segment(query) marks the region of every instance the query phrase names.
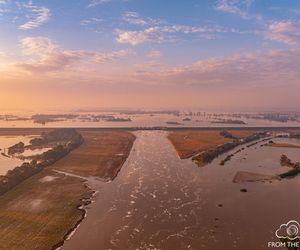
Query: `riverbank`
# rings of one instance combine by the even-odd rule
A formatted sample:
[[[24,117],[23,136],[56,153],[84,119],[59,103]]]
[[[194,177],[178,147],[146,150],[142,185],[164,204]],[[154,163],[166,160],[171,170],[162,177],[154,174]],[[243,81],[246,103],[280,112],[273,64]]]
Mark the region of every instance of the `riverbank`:
[[[86,201],[89,200],[93,193],[85,184],[83,180],[77,178],[66,176],[62,174],[56,173],[50,169],[46,169],[26,180],[0,197],[0,243],[1,249],[52,249],[52,247],[61,243],[70,230],[76,226],[78,222],[84,217],[85,213],[80,207],[86,204]]]
[[[168,132],[158,131],[139,131],[132,151],[127,161],[118,176],[113,182],[105,183],[98,194],[96,201],[88,208],[88,215],[72,237],[63,245],[62,250],[86,250],[111,249],[173,249],[180,250],[200,248],[204,250],[219,249],[229,250],[236,249],[248,250],[253,249],[264,250],[268,241],[272,241],[275,236],[275,231],[282,222],[296,217],[299,211],[299,205],[294,197],[299,194],[298,189],[299,182],[298,178],[278,181],[232,183],[232,179],[238,171],[256,172],[265,175],[274,174],[283,170],[279,163],[279,159],[282,153],[286,152],[293,160],[299,159],[298,149],[264,147],[260,147],[260,144],[245,148],[241,153],[236,155],[225,168],[219,165],[219,159],[215,160],[206,167],[199,169],[190,159],[182,160],[177,157],[176,152],[166,137]]]
[[[192,160],[196,162],[199,166],[203,166],[210,162],[215,158],[220,155],[236,147],[245,143],[259,139],[267,134],[265,133],[249,130],[217,130],[201,131],[203,130],[195,131],[187,130],[185,131],[177,131],[171,132],[168,136],[168,138],[173,145],[178,154],[181,159],[184,159],[192,157]]]
[[[86,211],[85,206],[89,204],[95,192],[94,187],[89,187],[88,179],[92,179],[96,182],[107,181],[114,179],[117,175],[128,156],[131,150],[135,137],[133,134],[123,131],[108,132],[104,131],[98,132],[86,131],[82,133],[85,142],[78,148],[72,151],[61,159],[53,164],[42,169],[37,173],[23,181],[7,192],[0,197],[0,248],[7,249],[55,249],[63,245],[66,239],[70,237],[86,216]],[[18,130],[11,134],[15,135],[23,131]]]
[[[227,143],[232,141],[232,139],[223,137],[225,136],[220,135],[220,131],[216,130],[217,131],[190,131],[186,130],[188,131],[183,131],[173,132],[168,135],[168,138],[176,150],[178,154],[181,159],[186,159],[191,157],[198,153],[212,149],[219,145]]]

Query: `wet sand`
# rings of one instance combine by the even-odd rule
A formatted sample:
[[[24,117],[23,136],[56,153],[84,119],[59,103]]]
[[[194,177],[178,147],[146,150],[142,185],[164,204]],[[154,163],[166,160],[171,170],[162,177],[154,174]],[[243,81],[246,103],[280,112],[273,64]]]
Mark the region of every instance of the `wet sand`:
[[[225,166],[219,166],[220,157],[210,164],[203,168],[199,168],[189,160],[180,160],[166,137],[166,132],[154,131],[141,131],[136,133],[137,138],[132,151],[127,161],[118,176],[113,182],[107,183],[100,188],[95,186],[99,191],[95,202],[88,207],[87,217],[80,226],[69,241],[65,242],[63,249],[69,250],[120,249],[221,249],[229,250],[234,249],[248,250],[259,249],[267,249],[267,241],[275,241],[275,231],[279,225],[292,219],[299,220],[300,203],[296,200],[300,193],[300,180],[296,178],[289,180],[276,181],[260,183],[247,183],[239,184],[231,182],[234,176],[240,170],[256,172],[261,169],[260,173],[267,174],[274,171],[273,167],[280,168],[279,159],[282,149],[266,147],[261,148],[262,152],[257,155],[254,147],[246,150],[240,155],[235,157]],[[290,152],[289,156],[293,159],[299,157],[298,149],[284,149]],[[240,192],[244,187],[249,192]]]

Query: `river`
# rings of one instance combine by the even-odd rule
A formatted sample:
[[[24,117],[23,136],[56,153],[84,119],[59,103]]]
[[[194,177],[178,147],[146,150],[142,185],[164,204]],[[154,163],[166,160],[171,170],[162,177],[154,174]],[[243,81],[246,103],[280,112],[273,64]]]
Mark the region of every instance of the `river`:
[[[258,183],[250,183],[236,184],[231,181],[238,170],[267,173],[280,169],[279,161],[280,155],[284,152],[294,160],[300,160],[300,149],[291,149],[254,146],[233,157],[225,166],[220,166],[219,162],[224,156],[218,158],[205,167],[199,168],[190,159],[184,160],[179,159],[176,152],[166,137],[167,132],[159,131],[139,131],[132,151],[117,178],[112,182],[98,185],[93,182],[89,183],[98,191],[95,202],[88,206],[87,216],[71,238],[63,246],[63,250],[95,250],[160,249],[164,250],[191,249],[253,250],[268,249],[266,244],[270,241],[276,241],[275,232],[279,225],[293,219],[300,221],[300,204],[297,199],[300,194],[300,180],[296,178],[287,180]],[[246,188],[248,192],[240,192],[241,188]]]

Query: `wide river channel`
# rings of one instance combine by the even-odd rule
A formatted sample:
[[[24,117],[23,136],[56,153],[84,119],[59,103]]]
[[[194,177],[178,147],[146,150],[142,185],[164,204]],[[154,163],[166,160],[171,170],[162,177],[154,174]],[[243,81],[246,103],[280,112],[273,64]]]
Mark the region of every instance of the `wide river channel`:
[[[248,171],[256,173],[271,174],[282,172],[287,170],[280,166],[279,159],[283,153],[294,161],[300,161],[300,148],[286,148],[260,147],[260,144],[247,148],[235,156],[223,166],[218,164],[227,154],[220,156],[207,166],[200,168],[189,159],[180,161],[175,150],[166,137],[167,132],[159,131],[139,131],[132,151],[130,155],[118,176],[113,182],[98,184],[94,180],[90,182],[98,192],[94,202],[88,207],[87,216],[71,238],[64,243],[63,250],[83,250],[116,249],[125,250],[160,249],[164,250],[191,249],[230,250],[234,249],[249,250],[268,249],[267,245],[269,241],[277,241],[275,232],[281,224],[286,223],[290,220],[300,220],[300,203],[298,199],[300,195],[300,177],[286,180],[267,182],[237,184],[232,182],[233,178],[238,171]],[[296,144],[300,145],[300,141],[289,139],[274,139],[276,141]],[[241,192],[240,189],[247,189],[247,192]]]

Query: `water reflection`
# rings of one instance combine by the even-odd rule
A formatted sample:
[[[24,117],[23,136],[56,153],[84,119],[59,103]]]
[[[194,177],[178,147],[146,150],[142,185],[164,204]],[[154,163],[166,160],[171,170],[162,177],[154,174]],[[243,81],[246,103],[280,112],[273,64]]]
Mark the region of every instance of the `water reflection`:
[[[22,160],[16,157],[8,157],[6,152],[9,147],[16,144],[16,143],[23,142],[25,145],[29,143],[30,139],[34,138],[31,136],[0,136],[0,150],[1,148],[0,155],[0,175],[4,175],[8,172],[7,171],[12,169],[22,164],[23,162]]]
[[[189,127],[265,127],[296,127],[300,125],[300,120],[289,120],[285,122],[276,121],[265,119],[255,119],[247,116],[239,118],[233,118],[232,114],[222,114],[221,119],[218,113],[208,114],[210,113],[200,116],[190,115],[182,113],[176,114],[169,113],[151,114],[125,114],[118,112],[98,112],[94,113],[88,112],[90,113],[75,113],[75,118],[70,115],[67,118],[55,119],[41,123],[34,122],[34,120],[30,118],[32,114],[25,116],[29,119],[14,119],[10,120],[0,119],[0,127],[15,127],[20,128],[34,127],[38,128],[45,127],[55,128],[62,127],[134,127],[154,127],[158,126],[163,127],[176,127],[180,126]],[[226,123],[215,122],[216,119],[227,120],[241,119],[244,123],[243,124],[235,123]],[[111,116],[115,119],[104,119],[100,118],[94,119],[94,116]]]

